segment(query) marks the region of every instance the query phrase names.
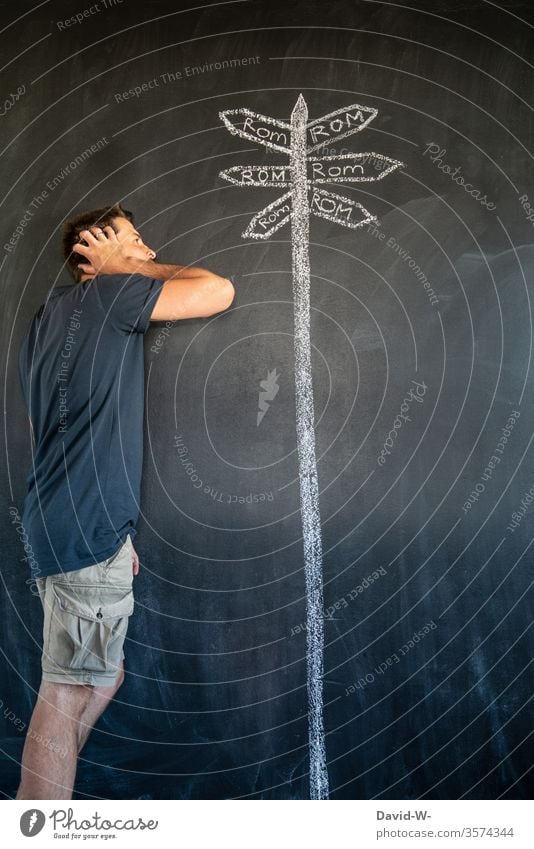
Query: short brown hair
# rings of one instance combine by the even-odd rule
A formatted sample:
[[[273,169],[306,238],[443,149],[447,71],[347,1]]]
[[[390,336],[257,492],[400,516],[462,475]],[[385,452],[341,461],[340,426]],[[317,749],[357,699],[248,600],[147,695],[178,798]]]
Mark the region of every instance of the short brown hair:
[[[113,205],[82,212],[65,222],[62,227],[61,248],[62,255],[67,267],[75,282],[79,282],[80,278],[84,272],[78,268],[78,263],[83,262],[84,258],[78,253],[72,250],[74,244],[79,241],[79,235],[80,231],[96,225],[113,227],[113,219],[120,217],[125,218],[133,224],[134,220],[133,213],[123,208],[119,202]]]

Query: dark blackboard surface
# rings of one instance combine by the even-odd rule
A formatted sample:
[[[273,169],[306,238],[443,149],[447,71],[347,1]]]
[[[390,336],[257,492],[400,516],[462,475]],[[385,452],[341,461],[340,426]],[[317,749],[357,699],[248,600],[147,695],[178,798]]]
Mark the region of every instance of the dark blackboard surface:
[[[146,426],[142,500],[137,542],[142,566],[126,646],[126,682],[93,733],[79,764],[74,798],[305,799],[309,795],[304,574],[295,421],[291,245],[288,225],[263,242],[240,236],[253,215],[276,198],[279,188],[231,186],[218,173],[234,165],[285,164],[285,156],[228,133],[218,111],[242,107],[286,121],[302,92],[312,119],[357,102],[379,111],[367,130],[332,145],[331,154],[372,151],[400,160],[405,166],[378,182],[328,186],[378,216],[380,227],[352,230],[317,216],[310,223],[312,361],[324,569],[324,716],[331,799],[523,799],[529,797],[531,656],[532,401],[532,298],[534,191],[532,184],[532,11],[529,2],[376,2],[236,2],[200,4],[122,0],[67,26],[64,22],[84,6],[56,0],[37,7],[25,1],[3,4],[3,91],[7,92],[2,117],[2,310],[5,484],[2,489],[1,734],[3,795],[15,797],[24,735],[40,680],[41,605],[25,583],[29,573],[8,507],[21,508],[31,456],[27,420],[16,376],[16,355],[24,326],[52,286],[69,283],[58,253],[58,227],[72,212],[119,200],[135,212],[137,224],[162,261],[204,265],[233,280],[237,294],[231,309],[212,318],[153,325],[146,335]],[[279,386],[258,425],[261,381]]]

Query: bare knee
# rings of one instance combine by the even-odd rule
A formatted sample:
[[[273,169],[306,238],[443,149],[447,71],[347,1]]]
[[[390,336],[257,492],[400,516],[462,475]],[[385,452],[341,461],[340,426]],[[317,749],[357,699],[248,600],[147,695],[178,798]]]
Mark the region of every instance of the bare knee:
[[[71,719],[78,720],[84,711],[92,697],[94,686],[51,682],[42,680],[38,696],[38,702],[41,708],[46,710],[55,711],[66,719]]]
[[[89,705],[89,709],[98,704],[102,705],[112,700],[118,690],[124,681],[124,671],[122,661],[115,680],[111,686],[95,686],[93,689]]]
[[[125,676],[124,672],[123,661],[119,665],[116,678],[112,685],[108,687],[94,687],[94,693],[100,695],[105,698],[112,699],[124,681]]]

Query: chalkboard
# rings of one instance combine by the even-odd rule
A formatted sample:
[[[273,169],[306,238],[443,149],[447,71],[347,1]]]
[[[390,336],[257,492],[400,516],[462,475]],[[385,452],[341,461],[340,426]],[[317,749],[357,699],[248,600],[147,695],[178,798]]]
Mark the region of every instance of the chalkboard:
[[[162,262],[202,265],[232,280],[237,294],[229,310],[208,318],[153,324],[145,335],[146,405],[142,500],[136,547],[142,561],[125,648],[126,681],[96,727],[80,757],[74,799],[529,799],[532,598],[529,594],[534,486],[532,467],[532,288],[534,193],[531,184],[533,8],[526,2],[343,2],[239,0],[198,4],[101,0],[94,5],[57,0],[3,5],[2,205],[3,384],[5,393],[1,647],[2,795],[16,796],[24,734],[40,683],[41,607],[31,589],[19,523],[30,459],[30,435],[15,366],[23,328],[53,287],[70,283],[59,253],[59,226],[75,212],[121,201]]]

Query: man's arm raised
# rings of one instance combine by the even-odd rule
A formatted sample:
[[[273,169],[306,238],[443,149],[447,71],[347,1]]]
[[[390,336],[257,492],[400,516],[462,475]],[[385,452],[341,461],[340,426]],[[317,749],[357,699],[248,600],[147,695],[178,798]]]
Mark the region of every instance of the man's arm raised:
[[[190,267],[179,265],[157,263],[151,260],[139,260],[128,255],[126,246],[118,240],[112,227],[106,227],[102,229],[106,239],[96,238],[90,230],[83,231],[79,234],[87,241],[86,245],[77,244],[72,248],[84,258],[86,264],[79,264],[83,270],[92,269],[99,274],[139,274],[165,281],[150,316],[150,321],[159,321],[211,316],[228,308],[234,299],[235,291],[231,281],[201,267]]]
[[[229,280],[200,267],[189,267],[178,265],[156,263],[150,260],[145,261],[129,260],[126,269],[123,273],[136,273],[166,281],[156,301],[150,317],[151,321],[173,320],[200,317],[208,317],[227,309],[231,304],[235,295],[233,284]]]

